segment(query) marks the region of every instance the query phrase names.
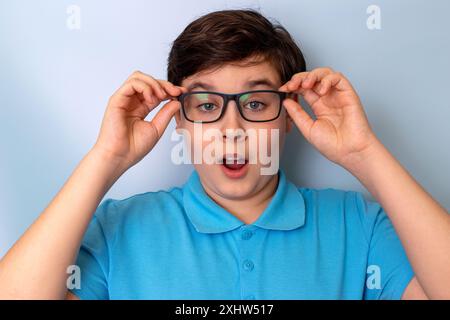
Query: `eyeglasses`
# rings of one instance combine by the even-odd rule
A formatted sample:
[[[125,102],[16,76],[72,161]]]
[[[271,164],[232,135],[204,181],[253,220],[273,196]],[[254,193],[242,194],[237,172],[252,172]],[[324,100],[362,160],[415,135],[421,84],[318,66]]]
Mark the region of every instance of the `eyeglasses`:
[[[265,122],[272,121],[278,118],[281,112],[282,102],[287,96],[286,92],[271,90],[256,90],[252,91],[248,91],[236,94],[227,94],[209,91],[195,91],[182,94],[176,98],[181,104],[184,117],[190,122],[209,123],[215,122],[222,118],[230,100],[234,100],[238,108],[240,115],[246,120],[252,122]]]

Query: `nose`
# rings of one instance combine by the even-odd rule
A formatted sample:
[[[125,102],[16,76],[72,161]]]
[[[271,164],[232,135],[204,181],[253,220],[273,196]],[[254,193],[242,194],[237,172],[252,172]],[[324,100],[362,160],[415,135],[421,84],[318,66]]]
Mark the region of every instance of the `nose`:
[[[224,138],[232,141],[241,139],[245,137],[244,130],[244,120],[241,116],[235,101],[231,99],[225,107],[226,108],[222,118],[220,121],[221,130]]]

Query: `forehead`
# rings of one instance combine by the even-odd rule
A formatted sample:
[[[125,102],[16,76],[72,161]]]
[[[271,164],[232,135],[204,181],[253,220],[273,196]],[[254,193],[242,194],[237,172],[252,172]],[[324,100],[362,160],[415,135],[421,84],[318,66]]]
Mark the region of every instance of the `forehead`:
[[[257,62],[250,65],[245,65],[246,61],[242,62],[228,63],[217,68],[205,70],[202,71],[190,76],[183,80],[181,85],[188,88],[193,87],[201,89],[210,89],[226,91],[235,91],[245,88],[260,87],[264,87],[276,89],[281,85],[278,73],[274,66],[268,61]],[[208,88],[200,85],[205,84]]]

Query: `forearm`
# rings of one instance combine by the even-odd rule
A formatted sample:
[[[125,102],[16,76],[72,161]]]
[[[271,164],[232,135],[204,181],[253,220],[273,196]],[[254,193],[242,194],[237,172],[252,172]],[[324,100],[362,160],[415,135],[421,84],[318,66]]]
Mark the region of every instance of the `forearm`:
[[[370,149],[363,155],[348,162],[344,167],[356,177],[368,190],[381,205],[389,216],[409,258],[417,278],[429,298],[450,298],[450,217],[447,211],[424,190],[383,145],[380,141],[376,140]]]
[[[0,298],[13,299],[19,298],[32,299],[55,299],[64,298],[66,294],[67,267],[74,263],[83,236],[97,206],[107,191],[123,172],[118,163],[99,152],[91,150],[82,160],[56,196],[39,217],[28,229],[3,258],[0,262]]]

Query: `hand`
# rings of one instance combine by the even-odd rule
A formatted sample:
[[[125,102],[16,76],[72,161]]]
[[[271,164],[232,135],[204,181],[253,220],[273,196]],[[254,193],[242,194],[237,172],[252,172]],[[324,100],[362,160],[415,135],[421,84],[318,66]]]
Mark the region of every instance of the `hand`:
[[[161,108],[151,121],[144,120],[149,113],[164,100],[172,99],[188,89],[174,85],[168,81],[156,79],[136,70],[110,98],[105,113],[98,138],[93,149],[98,150],[119,161],[125,170],[137,163],[147,154],[151,151],[161,137],[172,117],[180,109],[180,102],[172,100],[165,104]]]
[[[360,160],[362,155],[367,152],[377,140],[370,126],[358,96],[348,80],[343,75],[328,68],[319,68],[309,72],[296,73],[291,79],[278,89],[278,90],[302,95],[311,108],[317,120],[313,120],[299,103],[291,99],[285,99],[283,104],[294,122],[306,139],[328,159],[345,167],[349,166],[351,162]]]

